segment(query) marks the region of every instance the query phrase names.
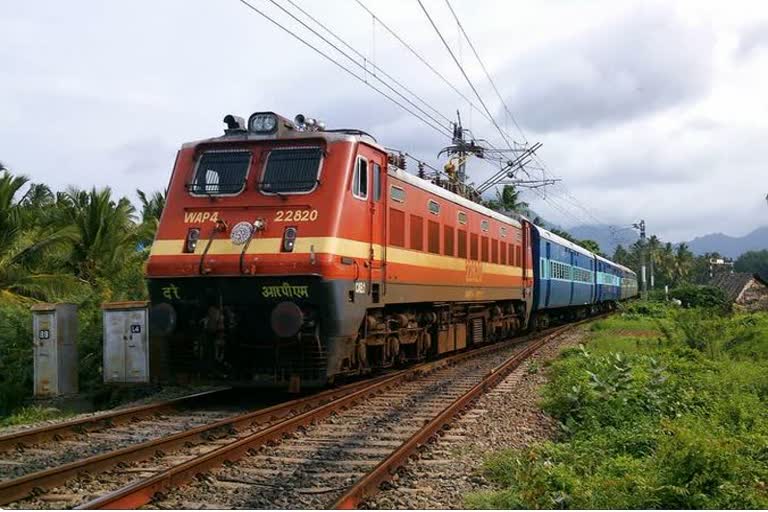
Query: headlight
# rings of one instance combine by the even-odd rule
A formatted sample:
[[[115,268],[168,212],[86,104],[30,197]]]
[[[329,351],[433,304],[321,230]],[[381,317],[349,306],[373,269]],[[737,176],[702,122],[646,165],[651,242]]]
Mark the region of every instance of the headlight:
[[[292,252],[294,248],[297,235],[297,229],[294,227],[287,227],[284,231],[282,248],[283,252]]]
[[[189,228],[187,236],[185,242],[184,248],[184,252],[189,253],[194,253],[198,242],[200,237],[200,228]]]
[[[249,120],[249,130],[252,132],[266,134],[275,132],[277,127],[277,116],[272,113],[253,113]]]

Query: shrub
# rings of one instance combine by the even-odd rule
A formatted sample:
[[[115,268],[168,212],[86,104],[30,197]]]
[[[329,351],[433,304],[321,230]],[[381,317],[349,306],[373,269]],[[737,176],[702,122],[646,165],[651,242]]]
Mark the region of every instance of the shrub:
[[[722,290],[715,287],[687,285],[682,287],[675,289],[670,292],[670,297],[681,301],[684,307],[689,308],[715,308],[726,312],[730,307],[730,303]]]
[[[768,508],[768,398],[768,359],[745,360],[729,356],[748,345],[757,351],[757,339],[748,337],[759,326],[768,326],[768,316],[721,318],[712,316],[711,310],[683,310],[670,314],[670,320],[664,320],[665,342],[646,352],[622,353],[589,349],[592,345],[566,350],[550,367],[550,380],[543,390],[542,407],[562,425],[559,439],[540,443],[523,450],[502,452],[489,458],[484,466],[487,476],[501,487],[500,491],[470,494],[465,504],[474,508],[577,508],[581,509],[680,508]],[[602,341],[609,335],[636,325],[638,320],[613,318],[591,336]]]

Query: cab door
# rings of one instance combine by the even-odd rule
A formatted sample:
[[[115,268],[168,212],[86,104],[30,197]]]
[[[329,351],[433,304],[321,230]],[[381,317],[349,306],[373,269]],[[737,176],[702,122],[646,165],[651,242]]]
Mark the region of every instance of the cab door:
[[[386,268],[386,188],[386,155],[368,146],[359,145],[358,159],[365,161],[368,177],[368,185],[366,218],[360,220],[366,224],[364,230],[368,244],[368,250],[366,268],[362,274],[366,279],[366,292],[374,304],[380,302],[385,291],[384,285]]]

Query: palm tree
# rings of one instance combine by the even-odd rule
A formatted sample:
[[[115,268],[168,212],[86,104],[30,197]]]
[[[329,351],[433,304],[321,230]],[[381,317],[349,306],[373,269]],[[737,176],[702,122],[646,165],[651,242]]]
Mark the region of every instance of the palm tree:
[[[124,197],[115,202],[108,187],[100,190],[94,188],[88,192],[71,187],[58,197],[60,213],[59,224],[72,226],[75,232],[72,250],[71,265],[76,276],[94,284],[96,277],[105,276],[116,271],[135,250],[136,235],[136,225],[134,221],[135,209],[128,199]]]
[[[497,188],[496,193],[496,198],[488,201],[487,206],[492,209],[499,211],[503,213],[508,212],[514,212],[526,215],[530,204],[521,200],[519,196],[520,193],[514,185],[504,185],[500,192]]]
[[[142,222],[139,228],[138,239],[140,246],[147,247],[153,243],[162,212],[164,211],[167,195],[167,190],[161,193],[156,191],[149,198],[144,191],[137,189],[136,191],[142,206]]]
[[[673,277],[675,285],[679,285],[687,281],[689,275],[694,263],[694,256],[685,243],[681,243],[677,248],[674,255],[674,270]]]
[[[34,229],[27,223],[28,217],[24,215],[24,204],[15,198],[19,192],[29,181],[25,176],[14,176],[4,165],[0,164],[1,173],[0,178],[0,297],[6,301],[21,302],[38,299],[46,299],[72,291],[75,285],[74,279],[70,276],[56,272],[35,271],[44,253],[70,243],[70,233],[69,229]]]

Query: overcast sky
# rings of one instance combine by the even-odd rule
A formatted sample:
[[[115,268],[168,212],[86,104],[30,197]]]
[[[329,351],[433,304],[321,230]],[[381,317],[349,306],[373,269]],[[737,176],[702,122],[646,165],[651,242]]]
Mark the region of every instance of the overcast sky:
[[[538,154],[563,184],[541,197],[528,193],[525,198],[544,216],[565,226],[597,222],[625,226],[644,217],[650,230],[666,240],[681,241],[715,231],[739,236],[768,223],[766,145],[768,129],[768,2],[704,1],[651,2],[550,0],[546,2],[451,0],[454,7],[527,139],[544,143]],[[298,111],[324,119],[330,127],[356,127],[371,132],[383,145],[401,148],[432,162],[447,140],[235,0],[137,0],[118,2],[40,0],[0,4],[0,162],[54,188],[104,186],[134,197],[134,189],[159,190],[166,186],[177,148],[184,142],[221,134],[223,114],[272,110],[292,118]],[[402,82],[450,119],[459,108],[467,128],[501,147],[495,128],[402,47],[353,0],[324,1],[294,0],[390,75]],[[383,22],[393,28],[474,103],[478,103],[415,0],[363,0]],[[444,0],[423,0],[494,115],[515,140],[522,139],[458,31]],[[249,0],[313,42],[318,41],[267,0]],[[493,171],[486,163],[470,163],[471,177],[478,182]]]

